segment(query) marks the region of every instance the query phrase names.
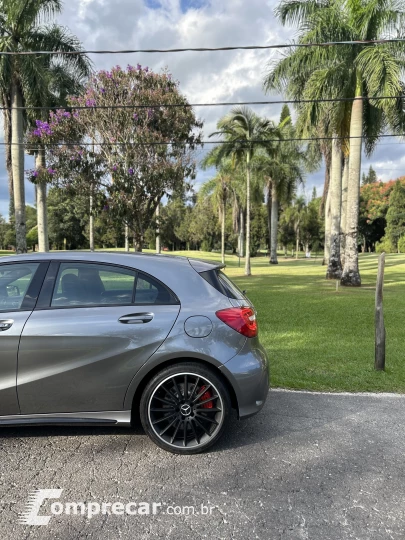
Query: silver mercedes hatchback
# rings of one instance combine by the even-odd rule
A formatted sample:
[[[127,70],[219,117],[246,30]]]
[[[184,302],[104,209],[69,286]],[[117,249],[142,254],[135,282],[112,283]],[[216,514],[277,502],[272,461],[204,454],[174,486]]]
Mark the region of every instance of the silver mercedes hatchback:
[[[0,264],[0,426],[41,424],[130,426],[139,417],[147,434],[161,449],[180,454],[194,454],[205,450],[216,442],[224,431],[231,409],[236,409],[239,418],[246,418],[258,412],[264,405],[268,392],[268,362],[266,353],[259,342],[255,309],[249,301],[216,264],[179,257],[105,252],[70,252],[2,257]]]

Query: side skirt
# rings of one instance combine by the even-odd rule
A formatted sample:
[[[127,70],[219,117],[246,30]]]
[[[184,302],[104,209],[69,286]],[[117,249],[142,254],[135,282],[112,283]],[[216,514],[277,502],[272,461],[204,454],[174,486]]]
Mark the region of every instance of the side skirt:
[[[129,427],[131,424],[131,411],[105,411],[101,412],[64,413],[44,414],[20,415],[0,416],[0,426],[25,425],[82,425],[86,426],[97,425],[124,426]]]

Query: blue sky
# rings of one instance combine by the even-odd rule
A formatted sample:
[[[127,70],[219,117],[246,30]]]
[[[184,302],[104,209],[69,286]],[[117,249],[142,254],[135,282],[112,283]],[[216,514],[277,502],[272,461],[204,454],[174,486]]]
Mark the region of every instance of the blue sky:
[[[180,5],[181,11],[184,13],[191,9],[199,9],[209,4],[209,2],[204,0],[181,0]],[[162,2],[159,0],[146,0],[145,3],[148,8],[155,9],[162,9]]]
[[[294,36],[294,30],[282,27],[274,18],[273,11],[278,2],[274,0],[146,0],[65,0],[63,13],[57,22],[68,27],[83,42],[85,49],[174,48],[201,47],[219,47],[229,45],[275,44],[290,41]],[[262,83],[269,61],[277,59],[278,51],[241,51],[171,54],[164,55],[154,54],[112,55],[92,56],[95,69],[105,69],[117,64],[125,66],[129,63],[147,65],[157,72],[167,66],[180,83],[180,88],[192,103],[210,103],[232,101],[262,101],[266,99],[262,89]],[[380,179],[386,180],[397,177],[405,172],[405,143],[394,142],[384,139],[370,159],[364,158],[363,167],[366,172],[371,162]],[[205,121],[204,131],[205,139],[214,130],[218,119],[229,111],[228,107],[211,107],[197,110],[197,114]],[[0,213],[7,216],[8,206],[7,178],[3,150],[0,146]],[[306,178],[305,192],[309,197],[315,185],[320,195],[322,191],[324,173],[321,169]],[[281,110],[279,105],[254,107],[257,113],[277,121]],[[209,178],[211,171],[199,171],[196,182],[196,187]],[[26,182],[27,202],[33,204],[33,186]],[[32,160],[26,156],[26,169],[32,168]],[[277,99],[282,97],[273,95],[267,99]]]

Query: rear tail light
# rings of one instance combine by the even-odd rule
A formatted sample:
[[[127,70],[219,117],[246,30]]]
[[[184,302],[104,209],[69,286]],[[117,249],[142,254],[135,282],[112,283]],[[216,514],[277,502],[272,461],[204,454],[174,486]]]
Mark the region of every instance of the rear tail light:
[[[238,308],[230,308],[216,312],[216,316],[224,323],[241,334],[249,338],[256,337],[258,333],[258,327],[254,310],[248,307],[242,307]]]

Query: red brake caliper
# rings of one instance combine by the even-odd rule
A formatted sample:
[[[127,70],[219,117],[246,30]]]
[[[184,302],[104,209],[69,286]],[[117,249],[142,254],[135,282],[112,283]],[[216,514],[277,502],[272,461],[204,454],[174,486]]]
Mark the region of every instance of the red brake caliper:
[[[208,390],[201,396],[200,401],[201,402],[202,402],[212,397],[212,394],[210,390]],[[201,408],[209,409],[213,408],[213,401],[211,401],[201,405]],[[200,390],[200,392],[204,390],[206,386],[202,386]]]

